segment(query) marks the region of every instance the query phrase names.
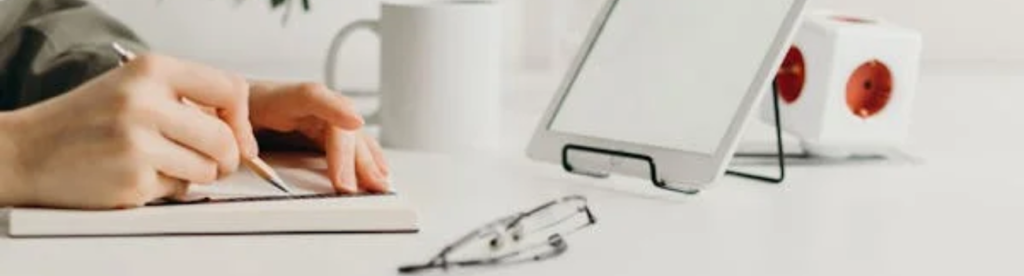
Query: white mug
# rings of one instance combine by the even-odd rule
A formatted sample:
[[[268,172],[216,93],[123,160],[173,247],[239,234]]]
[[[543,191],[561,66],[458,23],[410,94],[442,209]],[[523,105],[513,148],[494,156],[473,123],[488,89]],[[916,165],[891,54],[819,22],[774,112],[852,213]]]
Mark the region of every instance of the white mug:
[[[502,23],[500,3],[480,0],[436,0],[402,1],[386,0],[382,5],[381,18],[377,20],[359,20],[341,29],[334,38],[328,53],[325,71],[327,85],[333,89],[338,89],[335,72],[338,51],[354,31],[365,29],[377,34],[381,42],[380,88],[377,94],[380,98],[380,105],[375,113],[366,115],[368,123],[381,125],[380,139],[384,147],[438,152],[465,153],[496,148],[499,136],[502,57]]]

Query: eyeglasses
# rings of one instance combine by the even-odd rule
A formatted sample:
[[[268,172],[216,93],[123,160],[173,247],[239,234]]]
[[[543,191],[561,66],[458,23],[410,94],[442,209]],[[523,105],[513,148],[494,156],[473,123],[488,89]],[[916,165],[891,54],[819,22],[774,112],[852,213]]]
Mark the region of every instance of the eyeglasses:
[[[485,225],[467,234],[446,247],[426,264],[401,266],[399,273],[416,273],[436,269],[448,270],[453,267],[465,267],[494,266],[546,260],[559,256],[569,249],[564,237],[595,224],[596,220],[588,206],[586,198],[576,195],[551,201],[529,210],[501,218]]]

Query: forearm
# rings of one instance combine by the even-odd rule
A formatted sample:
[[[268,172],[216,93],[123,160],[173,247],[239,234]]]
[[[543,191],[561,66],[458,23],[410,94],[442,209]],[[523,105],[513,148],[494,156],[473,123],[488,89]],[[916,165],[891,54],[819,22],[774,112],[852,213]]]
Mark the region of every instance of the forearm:
[[[20,205],[24,204],[24,198],[23,193],[19,187],[22,183],[20,177],[20,169],[21,165],[17,161],[18,148],[14,139],[14,134],[18,132],[17,119],[13,112],[0,112],[0,207]]]

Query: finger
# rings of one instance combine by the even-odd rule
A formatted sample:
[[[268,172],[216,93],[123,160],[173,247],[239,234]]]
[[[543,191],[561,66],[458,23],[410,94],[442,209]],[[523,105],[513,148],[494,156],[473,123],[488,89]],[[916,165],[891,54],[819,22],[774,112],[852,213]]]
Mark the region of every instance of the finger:
[[[181,201],[186,200],[188,189],[189,191],[189,185],[187,181],[168,176],[162,174],[158,176],[158,186],[159,195],[154,198],[171,199],[169,200]]]
[[[204,112],[176,101],[165,101],[155,107],[160,110],[155,117],[157,127],[163,136],[216,162],[218,175],[226,175],[236,170],[239,164],[239,148],[231,128],[221,120]],[[185,178],[197,182],[202,182],[189,178]]]
[[[336,190],[345,193],[353,193],[358,192],[355,161],[356,151],[356,138],[353,132],[333,127],[325,129],[326,144],[324,148],[326,152],[328,165],[328,174]]]
[[[247,158],[258,155],[258,149],[248,117],[248,83],[241,77],[202,65],[155,55],[143,55],[125,65],[129,70],[156,80],[170,87],[176,96],[193,101],[199,105],[211,107],[217,109],[218,116],[230,126],[234,133],[239,147]]]
[[[374,156],[366,142],[366,140],[361,138],[357,138],[358,141],[356,149],[356,169],[359,187],[366,191],[377,193],[385,192],[389,190],[387,181],[374,160]]]
[[[371,137],[364,132],[360,132],[360,136],[364,143],[367,147],[371,153],[378,169],[385,178],[389,177],[390,172],[390,168],[386,161],[382,148],[377,140]]]
[[[148,162],[157,172],[167,176],[191,182],[202,183],[208,183],[216,180],[218,172],[218,167],[217,163],[201,154],[170,140],[155,132],[145,132],[139,135],[145,135],[140,138],[143,144],[140,148],[143,150]]]
[[[319,84],[312,83],[308,84],[300,84],[298,90],[304,96],[299,98],[307,102],[295,106],[305,106],[315,116],[326,121],[333,126],[347,130],[354,130],[363,126],[364,122],[363,118],[355,108],[352,103],[342,96],[328,89],[324,86]]]

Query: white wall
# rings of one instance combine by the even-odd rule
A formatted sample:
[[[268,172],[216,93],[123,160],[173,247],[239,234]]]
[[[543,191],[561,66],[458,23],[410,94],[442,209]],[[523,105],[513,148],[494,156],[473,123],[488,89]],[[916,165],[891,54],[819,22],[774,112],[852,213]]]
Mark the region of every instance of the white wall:
[[[287,25],[281,23],[283,10],[271,11],[266,0],[169,0],[93,0],[106,10],[126,22],[135,29],[157,50],[164,53],[211,63],[223,67],[256,75],[280,75],[280,68],[288,68],[285,78],[320,78],[323,57],[333,33],[349,22],[362,18],[375,18],[380,11],[375,0],[313,0],[313,11],[306,14],[296,7]],[[351,46],[342,53],[346,66],[341,66],[341,74],[348,76],[348,80],[359,86],[375,86],[377,45],[377,40],[367,33],[356,34]]]
[[[320,78],[321,59],[331,36],[340,26],[358,18],[376,17],[379,12],[376,0],[312,0],[314,8],[310,14],[295,13],[287,26],[281,26],[281,11],[271,12],[264,0],[93,0],[134,27],[159,50],[172,54],[213,63],[220,66],[258,75],[271,72],[269,63],[289,70],[288,78]],[[983,62],[992,61],[1024,63],[1024,35],[1017,29],[1024,24],[1024,0],[817,0],[812,7],[879,16],[921,30],[926,38],[925,61],[930,62]],[[577,30],[585,28],[588,16],[603,0],[503,0],[510,3],[524,2],[528,4],[520,14],[521,19],[511,21],[526,24],[521,30],[525,40],[514,43],[529,51],[524,55],[535,65],[536,59],[550,52],[565,56],[572,52],[572,46],[556,45],[563,40],[572,45],[578,35],[563,35],[542,26],[563,30]],[[376,41],[364,33],[344,55],[348,60],[340,71],[352,86],[375,86],[376,70]]]

